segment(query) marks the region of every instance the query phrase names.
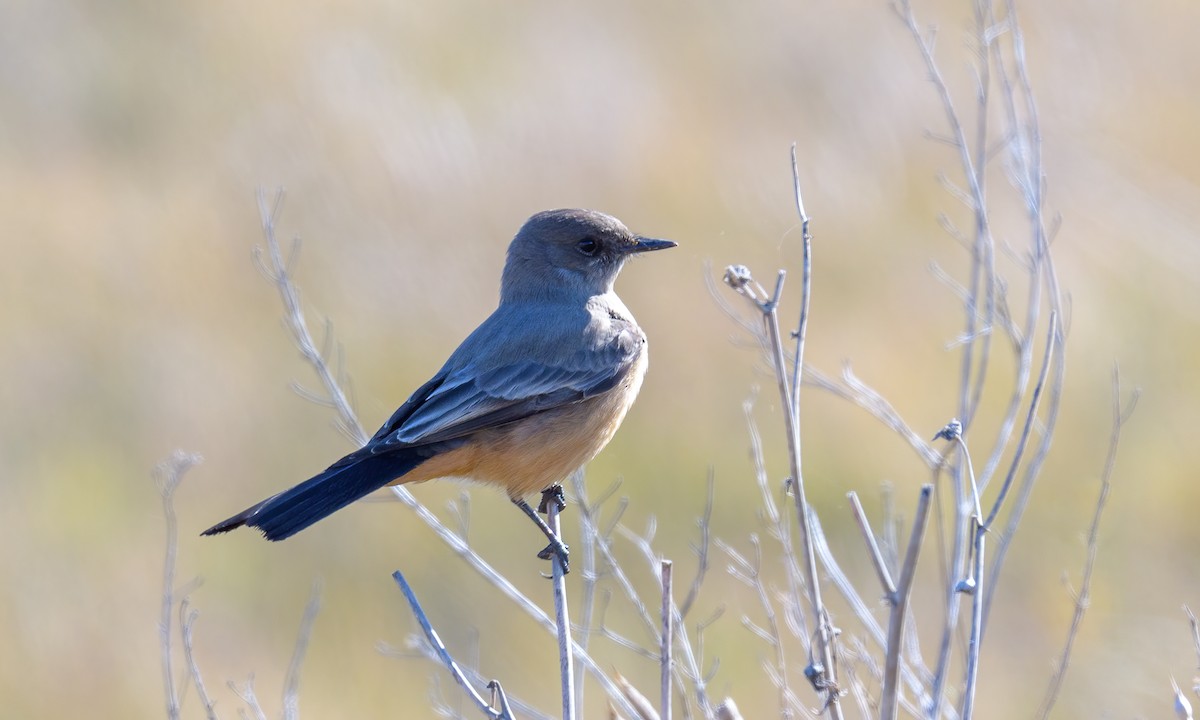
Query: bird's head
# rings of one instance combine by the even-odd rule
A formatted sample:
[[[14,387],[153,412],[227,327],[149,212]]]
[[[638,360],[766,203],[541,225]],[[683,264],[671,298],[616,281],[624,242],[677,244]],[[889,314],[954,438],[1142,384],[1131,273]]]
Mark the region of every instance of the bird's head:
[[[610,292],[621,268],[627,259],[635,254],[677,246],[673,241],[648,238],[636,235],[617,219],[596,211],[580,209],[560,209],[537,213],[527,220],[510,244],[501,286],[501,300],[562,294],[588,296]]]

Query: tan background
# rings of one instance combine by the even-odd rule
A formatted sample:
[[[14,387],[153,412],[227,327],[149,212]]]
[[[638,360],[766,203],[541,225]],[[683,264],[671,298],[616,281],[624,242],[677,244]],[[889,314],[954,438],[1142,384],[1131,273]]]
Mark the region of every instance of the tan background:
[[[297,275],[310,316],[333,319],[364,423],[374,429],[493,306],[505,244],[525,216],[551,206],[590,206],[616,214],[638,231],[679,240],[680,248],[633,264],[619,290],[651,337],[653,361],[641,401],[610,448],[588,471],[594,489],[623,476],[633,529],[656,517],[662,548],[690,578],[689,548],[709,466],[718,478],[714,532],[742,549],[758,524],[741,402],[766,381],[758,404],[776,481],[786,472],[773,390],[757,357],[715,307],[702,280],[708,264],[748,263],[763,278],[799,259],[786,149],[796,140],[816,237],[817,278],[808,357],[830,372],[846,360],[929,435],[953,413],[958,356],[944,349],[961,327],[956,301],[927,271],[932,259],[961,276],[965,254],[937,228],[937,212],[960,211],[934,178],[958,173],[951,151],[922,137],[944,121],[912,40],[883,2],[607,3],[602,6],[472,3],[6,3],[0,9],[0,418],[0,699],[5,717],[160,717],[163,711],[157,630],[164,527],[150,468],[177,446],[206,456],[179,491],[181,581],[199,575],[197,654],[224,718],[238,705],[224,683],[250,676],[272,715],[310,583],[323,577],[326,595],[304,672],[300,705],[308,717],[428,717],[431,676],[456,697],[437,667],[379,656],[378,641],[401,645],[414,623],[387,574],[398,567],[408,573],[449,643],[464,653],[477,641],[484,671],[548,711],[555,707],[552,648],[399,506],[363,503],[280,546],[245,533],[203,542],[196,534],[213,522],[303,478],[349,449],[325,409],[297,399],[288,382],[314,383],[280,325],[278,300],[250,263],[259,236],[254,188],[287,186],[283,231],[306,239]],[[1061,574],[1076,583],[1107,436],[1111,363],[1146,394],[1123,446],[1088,614],[1058,717],[1166,717],[1169,674],[1189,683],[1196,663],[1180,604],[1200,605],[1196,474],[1200,156],[1200,8],[1161,0],[1147,3],[1027,3],[1022,13],[1043,126],[1050,207],[1064,218],[1054,249],[1070,303],[1069,383],[1058,440],[1004,581],[983,662],[982,716],[1027,716],[1037,704],[1071,609]],[[925,472],[907,449],[853,407],[811,393],[805,420],[810,491],[835,545],[868,589],[872,582],[842,496],[857,487],[876,510],[879,482],[894,481],[907,508]],[[737,621],[757,607],[717,558],[699,616],[725,603],[727,615],[708,635],[707,658],[722,657],[713,692],[733,695],[750,718],[778,712],[759,666],[769,651]],[[491,490],[473,490],[471,539],[525,589],[548,603],[533,530]],[[944,1],[917,8],[941,27],[938,56],[965,104],[968,10]],[[608,652],[607,665],[652,683],[652,664],[625,651]],[[447,484],[416,489],[439,512],[463,488]],[[651,585],[636,554],[621,548],[644,589]],[[200,716],[191,692],[184,715]]]

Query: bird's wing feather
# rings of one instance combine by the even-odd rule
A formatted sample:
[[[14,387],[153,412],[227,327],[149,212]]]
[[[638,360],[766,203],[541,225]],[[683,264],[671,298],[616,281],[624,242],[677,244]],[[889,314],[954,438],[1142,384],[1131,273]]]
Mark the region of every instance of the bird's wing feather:
[[[636,325],[619,318],[588,315],[575,323],[559,321],[547,327],[542,323],[495,322],[495,315],[468,338],[434,379],[421,388],[384,425],[361,452],[380,453],[395,448],[453,440],[485,428],[500,426],[551,409],[600,395],[618,386],[635,364],[645,339]],[[509,330],[502,339],[488,331],[495,327],[505,327]],[[490,352],[479,354],[480,347],[488,347]]]
[[[456,438],[486,428],[506,424],[547,410],[593,397],[614,388],[632,367],[632,363],[607,363],[585,368],[554,367],[532,360],[498,368],[491,372],[464,378],[452,387],[445,384],[422,405],[389,439],[412,444],[434,442]]]

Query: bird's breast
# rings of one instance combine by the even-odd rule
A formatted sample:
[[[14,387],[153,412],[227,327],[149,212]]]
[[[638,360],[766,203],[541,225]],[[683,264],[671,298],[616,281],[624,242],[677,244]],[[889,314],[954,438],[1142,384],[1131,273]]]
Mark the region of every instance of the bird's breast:
[[[472,442],[473,467],[467,475],[474,480],[503,487],[511,498],[525,497],[558,483],[595,457],[612,439],[638,394],[648,364],[644,340],[633,365],[618,385],[608,392],[579,402],[553,409],[511,424],[481,432]]]

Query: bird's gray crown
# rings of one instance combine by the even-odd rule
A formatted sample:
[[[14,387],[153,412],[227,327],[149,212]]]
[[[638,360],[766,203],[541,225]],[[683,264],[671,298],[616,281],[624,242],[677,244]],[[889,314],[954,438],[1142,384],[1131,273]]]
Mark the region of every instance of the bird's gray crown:
[[[559,209],[537,213],[528,219],[510,244],[501,286],[501,302],[526,298],[547,298],[580,299],[609,292],[626,259],[636,253],[674,246],[672,242],[639,237],[614,217],[597,211],[582,209]]]

